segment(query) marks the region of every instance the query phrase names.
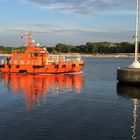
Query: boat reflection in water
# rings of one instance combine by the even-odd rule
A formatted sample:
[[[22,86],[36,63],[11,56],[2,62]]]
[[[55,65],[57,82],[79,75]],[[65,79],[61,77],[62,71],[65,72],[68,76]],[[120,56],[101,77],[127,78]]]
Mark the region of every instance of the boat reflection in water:
[[[136,140],[136,132],[138,115],[137,116],[138,112],[138,107],[140,96],[140,87],[135,87],[131,86],[121,85],[117,84],[117,94],[120,96],[122,96],[129,99],[132,99],[133,105],[133,109],[132,118],[133,116],[131,128],[132,130],[132,139],[135,140]]]
[[[18,95],[19,95],[22,93],[24,94],[28,111],[30,111],[40,102],[42,102],[47,99],[46,98],[48,93],[49,92],[53,94],[65,93],[72,92],[79,94],[80,93],[83,86],[83,81],[84,81],[83,77],[79,74],[65,74],[39,75],[20,74],[1,74],[0,78],[4,85],[8,86],[8,89],[11,89],[12,93]]]

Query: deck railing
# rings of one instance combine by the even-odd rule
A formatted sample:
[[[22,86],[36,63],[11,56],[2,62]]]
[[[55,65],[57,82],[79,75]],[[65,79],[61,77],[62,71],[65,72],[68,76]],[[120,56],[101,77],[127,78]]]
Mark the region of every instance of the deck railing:
[[[50,55],[52,61],[55,62],[61,61],[64,62],[76,62],[83,61],[81,57],[82,56],[66,56],[54,55]]]

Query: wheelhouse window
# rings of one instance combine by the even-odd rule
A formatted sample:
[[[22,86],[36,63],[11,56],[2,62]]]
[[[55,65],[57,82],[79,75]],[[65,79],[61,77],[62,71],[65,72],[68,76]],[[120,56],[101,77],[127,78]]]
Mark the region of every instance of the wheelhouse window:
[[[33,52],[30,52],[29,55],[31,58],[33,56]]]

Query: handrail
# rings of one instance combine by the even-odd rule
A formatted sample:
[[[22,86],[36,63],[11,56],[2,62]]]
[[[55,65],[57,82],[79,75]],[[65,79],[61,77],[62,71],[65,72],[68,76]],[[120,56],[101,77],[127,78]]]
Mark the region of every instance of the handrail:
[[[50,55],[52,61],[57,62],[61,61],[62,62],[76,62],[83,61],[81,57],[82,56],[66,56],[62,55],[64,56],[60,55]]]

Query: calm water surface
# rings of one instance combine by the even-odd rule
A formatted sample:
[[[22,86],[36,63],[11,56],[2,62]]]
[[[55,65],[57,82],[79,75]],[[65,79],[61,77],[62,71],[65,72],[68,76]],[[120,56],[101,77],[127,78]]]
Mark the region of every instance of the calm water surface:
[[[123,140],[140,139],[140,110],[139,105],[140,89],[131,87],[117,86],[116,75],[116,69],[120,66],[127,66],[133,59],[121,58],[84,58],[86,65],[82,74],[52,75],[37,75],[15,74],[1,74],[0,77],[0,140]]]

